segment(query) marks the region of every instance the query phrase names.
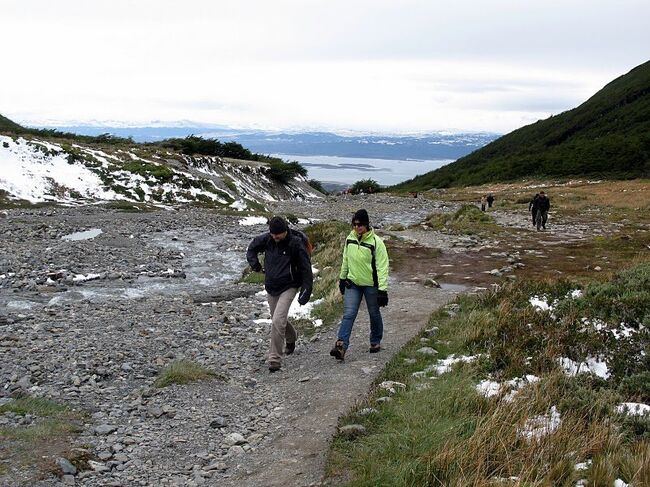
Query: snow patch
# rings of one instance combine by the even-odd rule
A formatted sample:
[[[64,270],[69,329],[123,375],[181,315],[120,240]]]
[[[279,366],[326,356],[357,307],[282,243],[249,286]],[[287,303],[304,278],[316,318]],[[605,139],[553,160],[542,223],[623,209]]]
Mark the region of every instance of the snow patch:
[[[606,362],[602,361],[597,358],[592,357],[588,357],[586,361],[579,363],[567,358],[561,357],[563,358],[558,359],[561,367],[568,376],[575,376],[580,373],[592,373],[595,375],[604,379],[608,379],[610,375]]]
[[[629,416],[644,416],[650,414],[650,405],[642,403],[638,403],[626,402],[627,403],[622,403],[617,406],[617,412],[621,414],[625,414]]]
[[[239,220],[238,224],[245,226],[259,225],[263,224],[267,224],[267,220],[268,221],[266,217],[253,216],[249,216]]]
[[[552,406],[549,414],[534,417],[527,420],[523,428],[519,432],[520,435],[530,440],[535,440],[540,439],[547,435],[551,434],[557,430],[561,423],[560,414],[555,406]]]

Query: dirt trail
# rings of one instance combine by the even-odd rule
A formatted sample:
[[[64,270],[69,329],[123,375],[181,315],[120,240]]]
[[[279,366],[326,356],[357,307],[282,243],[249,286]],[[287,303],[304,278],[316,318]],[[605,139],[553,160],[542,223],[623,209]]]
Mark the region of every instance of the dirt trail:
[[[287,416],[300,415],[278,430],[276,438],[245,457],[245,462],[238,466],[232,478],[219,485],[284,486],[318,485],[322,477],[330,440],[336,431],[338,417],[348,412],[354,404],[365,396],[372,382],[393,355],[426,324],[433,310],[454,297],[454,292],[428,288],[416,283],[401,280],[390,284],[390,304],[383,312],[385,331],[382,353],[372,355],[367,352],[369,324],[364,305],[355,324],[351,346],[343,363],[337,363],[328,353],[336,337],[336,329],[329,330],[321,340],[298,349],[296,354],[288,359],[282,372],[268,376],[258,383],[258,387],[271,389],[286,397]]]

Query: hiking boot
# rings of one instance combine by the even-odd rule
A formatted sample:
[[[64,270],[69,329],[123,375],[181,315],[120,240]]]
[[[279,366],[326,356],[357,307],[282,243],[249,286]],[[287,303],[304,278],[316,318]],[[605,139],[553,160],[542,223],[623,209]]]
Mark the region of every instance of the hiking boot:
[[[345,352],[343,341],[339,340],[338,339],[335,343],[334,347],[330,350],[330,355],[334,357],[338,360],[344,360]]]
[[[281,369],[281,365],[276,363],[270,363],[268,369],[269,367],[269,372],[272,373],[279,371]]]
[[[381,349],[381,348],[380,344],[371,344],[369,349],[369,353],[378,353]]]
[[[286,355],[290,355],[294,353],[296,344],[294,341],[293,343],[287,342],[285,348],[285,353]]]

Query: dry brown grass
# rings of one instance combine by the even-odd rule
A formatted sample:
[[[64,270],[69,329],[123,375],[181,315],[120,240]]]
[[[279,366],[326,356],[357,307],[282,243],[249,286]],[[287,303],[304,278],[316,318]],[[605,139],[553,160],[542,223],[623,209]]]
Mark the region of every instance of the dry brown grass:
[[[451,189],[431,194],[425,194],[428,198],[462,202],[477,202],[481,195],[492,193],[496,199],[495,203],[496,207],[526,204],[534,194],[542,190],[550,195],[554,208],[572,211],[578,211],[586,208],[605,207],[634,210],[646,209],[650,208],[650,181],[642,179],[624,181],[608,181],[590,182],[586,181],[552,182],[539,182],[503,183]]]

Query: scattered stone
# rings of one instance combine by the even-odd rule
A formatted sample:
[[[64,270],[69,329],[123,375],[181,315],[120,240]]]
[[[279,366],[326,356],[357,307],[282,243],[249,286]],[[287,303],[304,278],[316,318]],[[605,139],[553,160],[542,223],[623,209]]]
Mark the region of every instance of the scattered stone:
[[[65,475],[69,474],[70,475],[74,476],[77,472],[77,468],[68,460],[64,458],[61,457],[56,459],[56,463]]]
[[[402,390],[406,389],[406,385],[402,383],[394,381],[385,381],[381,383],[380,382],[379,387],[388,391],[391,395],[396,393],[397,388],[398,389],[402,389]]]
[[[116,431],[117,431],[117,426],[110,425],[106,424],[103,424],[98,426],[94,428],[95,434],[103,436],[108,435]]]
[[[362,416],[366,416],[377,413],[378,412],[376,409],[372,408],[363,408],[357,412],[357,415]]]
[[[215,428],[222,428],[227,427],[228,423],[227,419],[221,416],[218,416],[210,422],[210,427]]]
[[[221,461],[217,461],[210,464],[204,467],[205,472],[206,471],[211,471],[215,470],[222,471],[226,471],[227,469],[227,465],[226,463]]]
[[[417,353],[418,353],[426,355],[431,355],[429,356],[437,355],[438,352],[434,349],[431,347],[423,347],[419,349],[418,348]]]
[[[230,433],[225,437],[224,442],[228,445],[232,446],[233,445],[241,445],[246,443],[246,440],[244,436],[238,433]]]
[[[339,433],[343,436],[349,438],[353,438],[362,435],[366,433],[366,429],[363,425],[355,424],[349,424],[351,425],[346,425],[339,428]]]

